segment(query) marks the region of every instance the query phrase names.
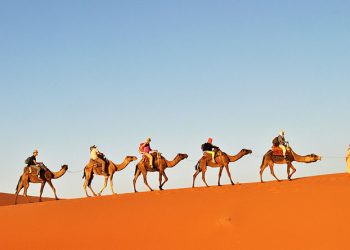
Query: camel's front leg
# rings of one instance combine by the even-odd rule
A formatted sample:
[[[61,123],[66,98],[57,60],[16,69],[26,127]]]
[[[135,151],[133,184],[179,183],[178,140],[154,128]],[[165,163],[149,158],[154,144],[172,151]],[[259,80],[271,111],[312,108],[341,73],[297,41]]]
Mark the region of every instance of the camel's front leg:
[[[42,195],[44,187],[46,183],[45,181],[41,183],[40,194],[39,198],[39,202],[43,201],[42,200]]]
[[[113,181],[113,174],[111,174],[110,177],[109,176],[111,190],[113,194],[116,194],[115,190],[114,192]]]
[[[164,182],[159,186],[160,190],[163,190],[163,188],[162,188],[167,181],[168,181],[168,177],[166,175],[164,171],[162,171],[162,175],[164,176]]]
[[[288,180],[293,180],[291,178],[294,173],[296,172],[296,168],[290,163],[289,164],[288,162],[287,167]],[[292,169],[292,173],[290,173],[290,169]]]
[[[47,180],[47,181],[54,193],[56,201],[57,200],[59,200],[59,199],[56,194],[56,191],[51,181],[52,180]]]
[[[102,193],[105,188],[106,188],[108,180],[108,176],[104,176],[104,185],[100,192],[98,194],[100,197]]]

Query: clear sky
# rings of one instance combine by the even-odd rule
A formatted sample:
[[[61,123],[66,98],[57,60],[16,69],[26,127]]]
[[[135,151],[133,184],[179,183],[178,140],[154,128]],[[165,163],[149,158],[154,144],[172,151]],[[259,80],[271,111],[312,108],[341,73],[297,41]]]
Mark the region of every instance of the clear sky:
[[[170,159],[180,152],[189,154],[189,159],[166,171],[169,179],[165,189],[191,187],[195,163],[201,156],[200,146],[209,137],[213,137],[213,143],[228,153],[235,154],[242,148],[250,148],[255,152],[230,166],[234,182],[259,182],[259,168],[263,154],[270,148],[272,139],[282,128],[295,151],[300,154],[316,153],[325,157],[322,161],[308,165],[296,163],[298,177],[345,171],[345,160],[329,156],[344,156],[349,143],[350,41],[350,2],[338,0],[320,1],[245,1],[237,0],[225,1],[187,0],[179,1],[15,1],[0,1],[0,93],[1,169],[0,192],[13,193],[26,159],[36,147],[39,151],[38,161],[43,161],[55,172],[65,162],[73,172],[82,170],[89,159],[89,148],[93,143],[112,160],[120,163],[126,155],[138,155],[138,144],[148,137],[152,137],[152,146]],[[82,173],[68,173],[54,183],[60,197],[84,197]],[[115,174],[115,188],[118,193],[133,192],[132,183],[135,164],[133,163],[124,170]],[[212,185],[216,185],[218,169],[209,168],[206,181]],[[276,165],[276,175],[286,179],[286,165]],[[157,189],[157,174],[150,173],[149,184]],[[103,177],[95,177],[93,185],[96,191],[101,187]],[[37,195],[40,187],[36,184],[30,186],[29,194]],[[140,177],[137,187],[141,191],[146,190]],[[46,186],[44,194],[52,197],[52,191]],[[268,169],[264,175],[266,180],[271,180]],[[225,173],[222,181],[227,185],[228,179]],[[203,185],[201,179],[197,178],[197,185]]]

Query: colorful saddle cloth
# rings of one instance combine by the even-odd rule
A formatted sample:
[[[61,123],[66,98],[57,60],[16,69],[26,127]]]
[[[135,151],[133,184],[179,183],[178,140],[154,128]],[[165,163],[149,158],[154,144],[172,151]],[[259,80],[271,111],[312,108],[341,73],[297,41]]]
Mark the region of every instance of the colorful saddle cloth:
[[[273,156],[283,156],[283,150],[279,147],[273,146],[272,148]]]

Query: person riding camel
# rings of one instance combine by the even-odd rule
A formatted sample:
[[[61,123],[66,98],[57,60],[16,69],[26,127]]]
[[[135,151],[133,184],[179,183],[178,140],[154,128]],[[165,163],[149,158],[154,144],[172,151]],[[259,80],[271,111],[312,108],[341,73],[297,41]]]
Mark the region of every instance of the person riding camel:
[[[151,138],[147,138],[146,141],[146,142],[141,143],[139,147],[139,153],[148,157],[149,159],[151,169],[152,167],[153,169],[153,156],[151,154],[152,151],[156,151],[157,150],[152,150],[150,146]]]
[[[106,168],[106,164],[104,160],[99,157],[102,156],[102,152],[101,154],[95,145],[94,145],[90,147],[90,160],[98,164],[101,164],[102,170],[102,174],[107,174]]]
[[[33,169],[37,170],[36,175],[38,175],[38,179],[41,180],[40,176],[40,172],[41,168],[40,166],[44,164],[36,161],[36,157],[38,156],[38,150],[36,149],[33,150],[33,155],[29,157],[25,160],[25,164],[26,163],[29,170],[29,174],[33,173],[32,172],[32,168]]]
[[[208,138],[208,141],[205,143],[201,145],[201,147],[202,151],[207,153],[211,154],[212,158],[212,162],[216,164],[215,157],[216,152],[214,151],[219,149],[219,147],[213,145],[212,143],[213,139],[212,138]]]
[[[284,135],[284,131],[282,130],[281,130],[278,136],[274,138],[273,143],[274,146],[279,147],[280,147],[283,153],[284,158],[286,158],[286,147],[288,143],[285,139]]]

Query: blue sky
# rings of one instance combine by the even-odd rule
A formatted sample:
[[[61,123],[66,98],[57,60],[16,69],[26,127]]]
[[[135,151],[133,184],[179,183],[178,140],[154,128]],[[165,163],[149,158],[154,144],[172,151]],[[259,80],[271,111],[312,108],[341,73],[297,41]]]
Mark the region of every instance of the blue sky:
[[[350,54],[350,2],[344,1],[231,1],[0,1],[0,8],[0,94],[2,175],[0,185],[0,192],[13,192],[24,165],[24,161],[36,147],[39,151],[38,160],[45,162],[50,169],[55,170],[66,162],[72,171],[82,170],[89,158],[89,146],[95,144],[111,159],[119,163],[127,155],[137,155],[138,144],[147,137],[152,137],[153,147],[161,151],[168,158],[173,158],[177,152],[189,153],[190,158],[167,172],[169,181],[164,188],[190,187],[192,181],[193,167],[201,155],[200,146],[209,136],[226,152],[236,154],[242,148],[251,148],[255,153],[231,165],[234,182],[258,182],[261,157],[270,147],[272,138],[283,128],[295,151],[301,154],[316,153],[325,157],[323,161],[310,165],[297,164],[297,177],[345,171],[345,160],[329,156],[343,156],[350,141],[348,130],[349,126]],[[61,197],[83,197],[81,174],[68,173],[54,183]],[[115,190],[120,193],[131,192],[135,163],[115,175]],[[207,180],[212,185],[216,184],[218,169],[208,169]],[[275,170],[278,176],[286,178],[286,167],[278,165]],[[157,174],[149,174],[150,186],[157,187]],[[97,191],[102,183],[102,177],[96,177],[93,186]],[[31,185],[29,194],[38,194],[39,185]],[[138,183],[138,190],[146,190],[141,178]],[[45,195],[52,195],[51,190],[46,188]],[[272,179],[266,170],[265,179]],[[222,182],[228,183],[225,174]],[[203,185],[199,178],[196,185]]]

